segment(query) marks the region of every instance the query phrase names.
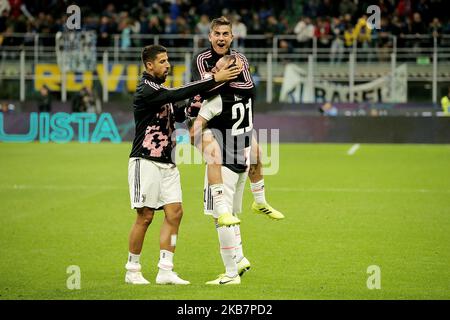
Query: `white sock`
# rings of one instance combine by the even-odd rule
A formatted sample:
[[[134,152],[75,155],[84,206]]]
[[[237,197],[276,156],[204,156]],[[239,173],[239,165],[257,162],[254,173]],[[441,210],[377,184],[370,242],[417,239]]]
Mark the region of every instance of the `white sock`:
[[[158,263],[158,267],[160,270],[161,271],[172,271],[173,269],[173,255],[175,254],[167,250],[160,250],[160,258]]]
[[[214,218],[218,218],[219,215],[230,212],[226,204],[224,194],[224,185],[222,184],[214,184],[209,186],[212,194],[213,200],[213,207],[214,205],[213,216]]]
[[[235,259],[235,237],[234,228],[222,226],[217,228],[220,246],[220,251],[221,255],[226,271],[226,275],[230,277],[235,277],[237,274],[237,265]]]
[[[257,204],[264,204],[266,203],[265,194],[264,183],[264,179],[261,179],[261,180],[255,183],[250,183],[252,194],[253,192],[254,199]]]
[[[129,271],[140,271],[141,267],[140,262],[140,254],[134,254],[130,252],[129,252],[128,256],[128,260],[126,265],[126,269]]]
[[[240,233],[240,227],[239,225],[235,225],[234,227],[235,239],[235,251],[236,257],[235,259],[237,263],[241,261],[244,256],[243,254],[242,241]]]

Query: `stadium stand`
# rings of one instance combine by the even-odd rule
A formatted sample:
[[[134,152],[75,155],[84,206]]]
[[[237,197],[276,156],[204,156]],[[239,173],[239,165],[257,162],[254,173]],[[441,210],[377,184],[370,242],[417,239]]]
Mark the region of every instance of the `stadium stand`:
[[[450,21],[443,0],[345,0],[341,1],[321,0],[248,0],[188,0],[74,1],[52,0],[37,1],[25,0],[0,0],[0,102],[17,105],[17,110],[34,111],[37,94],[44,84],[49,88],[56,108],[69,105],[84,87],[92,87],[107,109],[110,102],[128,102],[133,91],[140,66],[139,55],[142,46],[155,43],[170,47],[173,70],[169,85],[180,85],[189,78],[189,60],[196,52],[209,45],[207,38],[209,24],[212,18],[225,14],[232,22],[235,35],[234,48],[244,52],[250,62],[252,73],[258,86],[257,100],[263,103],[259,110],[285,110],[293,106],[278,105],[282,91],[286,67],[293,63],[308,71],[308,59],[313,56],[310,81],[333,82],[338,85],[361,84],[390,76],[399,66],[406,65],[406,98],[400,101],[361,101],[371,103],[414,103],[426,111],[440,110],[439,101],[446,94],[450,81]],[[80,31],[72,32],[67,29],[67,6],[77,4],[81,9]],[[378,6],[381,18],[376,28],[369,28],[369,14],[367,8],[371,5]],[[312,108],[304,107],[300,112],[316,111],[327,101],[318,100]],[[105,61],[110,65],[108,70],[102,67]],[[108,90],[102,85],[107,78]],[[355,60],[353,65],[350,60],[353,53]]]
[[[73,2],[81,7],[82,17],[82,29],[97,31],[97,46],[114,46],[114,34],[121,34],[121,48],[144,45],[135,35],[164,35],[193,34],[201,32],[201,24],[207,25],[209,19],[223,14],[235,22],[239,20],[240,30],[245,35],[263,35],[269,38],[274,35],[294,35],[299,39],[304,39],[305,19],[312,30],[309,40],[314,37],[319,39],[318,46],[331,48],[334,39],[343,38],[345,46],[352,46],[355,37],[359,46],[364,46],[366,42],[376,47],[392,46],[389,35],[398,36],[397,47],[420,47],[432,45],[430,38],[417,35],[432,35],[438,39],[438,45],[449,45],[448,41],[441,36],[450,34],[450,25],[448,16],[442,8],[444,1],[415,0],[342,1],[320,0],[301,1],[297,0],[274,1],[270,0],[260,1],[206,0],[148,1],[97,1],[93,3],[82,0]],[[46,40],[46,35],[52,35],[65,29],[66,9],[71,1],[44,1],[0,0],[0,30],[2,46],[25,45],[33,45],[33,34],[42,34],[42,45],[54,45],[51,39]],[[367,14],[366,10],[369,5],[378,5],[381,10],[382,21],[380,30],[369,31],[365,37],[359,32],[361,27],[359,20]],[[247,40],[245,45],[272,46],[272,42]],[[305,45],[300,41],[291,41],[286,45],[294,47]],[[22,33],[23,35],[11,36]]]

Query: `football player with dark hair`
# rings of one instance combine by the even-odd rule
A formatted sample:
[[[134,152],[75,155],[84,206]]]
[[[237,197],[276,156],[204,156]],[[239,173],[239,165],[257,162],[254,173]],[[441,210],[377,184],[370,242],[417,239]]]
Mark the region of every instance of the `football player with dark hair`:
[[[179,171],[172,158],[172,151],[176,142],[173,136],[175,121],[180,122],[185,120],[185,108],[178,108],[174,103],[211,89],[222,83],[236,78],[242,70],[237,66],[224,68],[215,73],[211,78],[189,83],[182,87],[171,89],[163,85],[170,70],[170,66],[167,49],[159,45],[152,45],[144,48],[142,52],[142,59],[145,69],[135,92],[133,105],[135,124],[135,135],[129,160],[128,175],[131,208],[136,210],[136,220],[131,229],[129,237],[129,249],[128,260],[125,267],[126,271],[125,282],[133,284],[149,284],[141,273],[140,256],[147,229],[151,223],[156,210],[163,209],[165,214],[164,220],[160,231],[160,257],[158,265],[159,271],[156,278],[156,284],[189,284],[189,282],[180,278],[173,270],[173,257],[175,250],[175,242],[183,213],[181,202],[182,196]]]

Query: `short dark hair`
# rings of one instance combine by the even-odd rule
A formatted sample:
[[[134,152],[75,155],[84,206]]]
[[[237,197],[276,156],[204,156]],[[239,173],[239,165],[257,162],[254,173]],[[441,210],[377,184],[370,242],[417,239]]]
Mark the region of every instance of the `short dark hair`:
[[[236,56],[234,55],[226,55],[222,57],[226,62],[232,61],[231,66],[230,64],[229,68],[233,66],[236,66]]]
[[[236,66],[236,56],[234,55],[225,55],[217,61],[216,65],[213,67],[212,72],[216,72],[219,70],[218,67],[218,62],[222,60],[225,64],[230,62],[231,60],[232,62],[227,68],[227,69],[232,67],[235,66]]]
[[[214,31],[212,30],[217,26],[225,25],[226,26],[232,27],[231,23],[226,17],[222,16],[221,17],[213,19],[210,25],[210,31]]]
[[[148,45],[150,46],[145,46],[142,51],[141,57],[144,65],[147,63],[145,62],[150,62],[155,60],[157,55],[161,53],[166,53],[167,51],[168,50],[164,47],[160,45]]]

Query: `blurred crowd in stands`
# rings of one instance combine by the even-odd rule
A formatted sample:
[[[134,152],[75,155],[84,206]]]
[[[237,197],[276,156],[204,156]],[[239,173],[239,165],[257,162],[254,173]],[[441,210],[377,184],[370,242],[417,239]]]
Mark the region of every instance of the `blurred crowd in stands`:
[[[434,36],[440,45],[447,46],[448,42],[443,35],[450,35],[449,15],[443,0],[344,0],[340,1],[324,0],[165,0],[92,1],[84,0],[75,1],[53,0],[0,0],[0,46],[34,45],[34,34],[40,33],[40,44],[51,46],[55,43],[54,34],[59,31],[64,31],[67,18],[66,10],[69,5],[76,4],[81,7],[81,29],[96,31],[98,47],[114,46],[114,34],[120,35],[120,48],[138,47],[151,43],[151,39],[140,39],[132,35],[187,35],[194,34],[208,36],[210,20],[223,14],[232,21],[235,40],[240,47],[272,47],[273,35],[291,35],[293,38],[279,41],[278,46],[287,49],[311,47],[315,37],[318,48],[330,48],[337,60],[342,49],[356,45],[362,47],[368,46],[381,48],[394,46],[391,35],[397,36],[396,47],[433,46],[433,39],[423,36]],[[377,5],[381,11],[380,29],[368,29],[366,8],[370,5]],[[164,45],[182,47],[192,45],[192,39],[178,36],[171,40],[161,41]],[[206,38],[197,43],[200,47],[208,45]],[[14,33],[24,33],[23,37],[14,37]],[[253,39],[248,35],[261,35],[259,39]]]

